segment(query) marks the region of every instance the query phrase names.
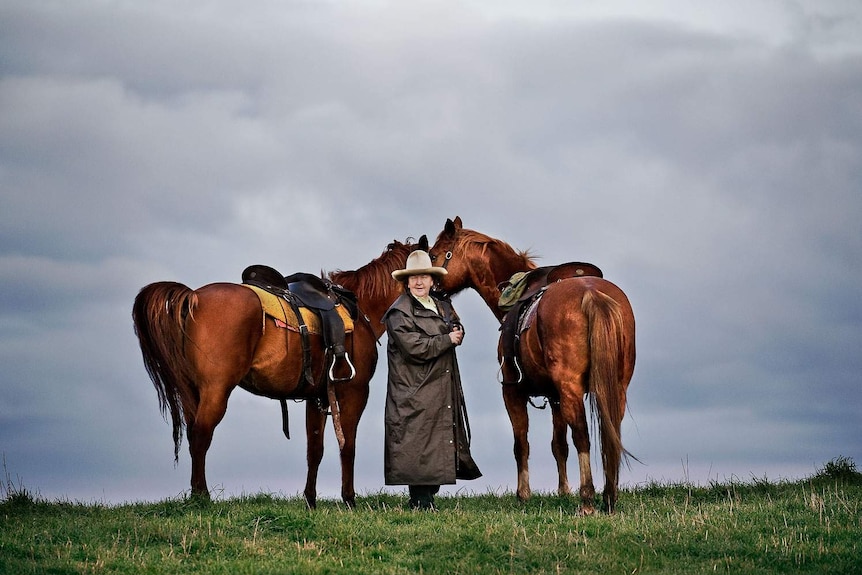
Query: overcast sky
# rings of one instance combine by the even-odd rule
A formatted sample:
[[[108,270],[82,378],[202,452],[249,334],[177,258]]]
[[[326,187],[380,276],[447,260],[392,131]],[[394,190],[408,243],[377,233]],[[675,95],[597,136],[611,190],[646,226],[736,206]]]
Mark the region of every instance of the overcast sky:
[[[170,427],[162,418],[133,333],[130,307],[140,287],[171,279],[195,287],[218,281],[238,281],[246,265],[263,262],[286,272],[356,269],[380,255],[389,242],[427,234],[433,243],[448,217],[539,255],[541,265],[574,260],[594,262],[629,295],[637,320],[638,359],[623,430],[624,443],[642,462],[622,471],[622,483],[802,478],[840,455],[862,464],[862,302],[862,9],[856,1],[553,2],[549,1],[172,2],[0,0],[0,446],[7,478],[46,498],[113,503],[171,498],[189,490],[187,443],[175,468]],[[302,404],[292,405],[294,440],[283,439],[278,404],[237,390],[208,454],[208,480],[217,496],[301,493],[306,470]],[[453,300],[468,329],[459,356],[481,478],[443,491],[512,493],[516,482],[510,430],[496,377],[496,321],[477,295],[465,291]],[[382,436],[386,370],[384,346],[358,439],[356,488],[359,495],[383,489]],[[537,492],[556,489],[556,473],[549,447],[550,413],[531,409],[532,485]],[[321,497],[338,498],[340,474],[331,426],[319,486]]]

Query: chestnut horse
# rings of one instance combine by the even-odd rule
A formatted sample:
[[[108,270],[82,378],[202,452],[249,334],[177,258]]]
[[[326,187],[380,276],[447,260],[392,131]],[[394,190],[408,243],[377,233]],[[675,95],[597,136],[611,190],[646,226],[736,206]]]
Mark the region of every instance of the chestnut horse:
[[[527,404],[531,397],[545,396],[551,405],[553,426],[552,451],[557,463],[560,495],[570,494],[566,464],[569,450],[566,434],[569,427],[578,455],[583,514],[593,514],[595,493],[590,462],[590,443],[584,398],[589,393],[592,410],[598,417],[605,482],[603,501],[607,512],[613,513],[617,498],[619,471],[622,459],[629,456],[621,441],[621,425],[626,405],[626,391],[633,374],[635,359],[635,321],[628,299],[616,285],[600,277],[583,276],[550,283],[537,303],[535,320],[520,335],[521,382],[503,384],[503,399],[513,428],[515,457],[518,474],[517,496],[523,501],[530,497],[528,458],[529,454]],[[501,293],[498,286],[517,272],[537,267],[528,253],[516,251],[505,242],[463,227],[460,218],[447,221],[430,252],[434,264],[446,267],[448,274],[440,278],[440,287],[449,294],[473,287],[500,321],[505,314],[497,305]],[[498,352],[504,374],[501,339]]]
[[[191,462],[191,495],[210,498],[204,467],[214,430],[225,415],[230,394],[238,386],[254,394],[275,399],[301,399],[306,400],[307,461],[308,469],[304,495],[310,508],[315,508],[317,476],[324,449],[325,406],[332,403],[326,387],[333,386],[335,405],[332,412],[339,441],[342,477],[341,498],[351,508],[355,503],[354,478],[355,443],[358,424],[369,397],[369,383],[375,371],[378,357],[377,341],[385,330],[380,318],[401,292],[401,285],[389,275],[403,266],[410,252],[419,247],[427,250],[428,240],[424,235],[418,245],[394,241],[378,258],[356,271],[336,271],[328,274],[329,280],[355,293],[359,310],[352,332],[346,334],[345,346],[356,371],[351,379],[349,366],[341,360],[333,374],[338,383],[326,383],[325,349],[321,335],[310,334],[312,384],[304,381],[301,335],[297,331],[276,327],[271,318],[265,318],[259,298],[251,289],[235,283],[213,283],[194,290],[175,282],[156,282],[143,288],[134,301],[133,320],[146,368],[157,391],[163,416],[170,413],[177,460],[184,428],[187,432]]]

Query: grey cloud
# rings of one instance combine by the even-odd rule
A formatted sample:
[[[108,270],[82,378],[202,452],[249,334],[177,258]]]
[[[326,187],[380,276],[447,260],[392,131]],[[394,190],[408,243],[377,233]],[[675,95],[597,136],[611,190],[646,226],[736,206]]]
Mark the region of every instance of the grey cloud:
[[[196,287],[214,281],[237,281],[244,266],[263,262],[288,272],[355,269],[379,255],[389,241],[428,234],[432,242],[447,217],[462,216],[465,225],[541,255],[540,263],[591,260],[630,295],[638,321],[639,357],[623,434],[630,447],[647,464],[623,473],[624,480],[775,473],[804,474],[831,457],[858,454],[858,390],[862,233],[858,224],[862,118],[855,96],[862,82],[858,41],[847,33],[860,19],[824,20],[810,7],[761,14],[742,24],[715,6],[721,18],[700,22],[687,10],[655,16],[607,7],[621,17],[583,16],[546,2],[541,9],[560,18],[526,17],[485,4],[428,4],[414,10],[358,5],[346,12],[334,4],[266,3],[251,11],[230,6],[12,4],[0,8],[5,33],[0,36],[0,331],[0,440],[11,471],[47,493],[114,499],[173,496],[188,486],[188,456],[174,470],[169,427],[162,420],[131,329],[131,302],[146,282],[171,279]],[[281,439],[276,404],[237,391],[218,430],[209,462],[212,483],[232,492],[268,489],[296,494],[305,478],[300,409],[292,443]],[[505,489],[515,483],[508,425],[496,379],[496,321],[475,294],[462,293],[454,301],[469,330],[460,358],[484,483],[466,489]],[[382,479],[381,421],[386,367],[380,363],[360,433],[358,489],[378,490]],[[531,410],[535,487],[555,489],[547,413]],[[336,449],[328,442],[322,490],[338,495]],[[818,9],[826,17],[848,7],[829,2]]]

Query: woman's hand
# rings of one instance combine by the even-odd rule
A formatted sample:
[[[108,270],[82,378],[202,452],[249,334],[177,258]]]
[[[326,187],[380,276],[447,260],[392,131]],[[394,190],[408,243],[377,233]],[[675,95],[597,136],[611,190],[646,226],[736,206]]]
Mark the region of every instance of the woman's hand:
[[[459,345],[463,342],[464,332],[463,327],[459,324],[455,324],[449,334],[450,339],[455,346]]]

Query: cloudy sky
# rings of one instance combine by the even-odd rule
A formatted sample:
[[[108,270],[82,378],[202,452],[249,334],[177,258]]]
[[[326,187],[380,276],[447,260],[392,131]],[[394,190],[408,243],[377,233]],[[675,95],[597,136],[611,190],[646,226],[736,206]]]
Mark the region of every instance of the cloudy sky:
[[[642,462],[622,471],[623,483],[801,478],[840,455],[862,464],[862,302],[862,10],[856,1],[654,2],[354,1],[169,2],[0,0],[0,444],[6,479],[48,498],[114,503],[175,497],[189,489],[189,458],[185,442],[175,468],[170,427],[162,418],[133,333],[130,305],[141,286],[174,279],[195,288],[214,281],[236,281],[250,263],[266,263],[287,272],[355,269],[376,258],[393,239],[436,237],[448,217],[539,255],[541,265],[581,259],[595,263],[630,296],[638,323],[638,360],[623,431],[626,445]],[[292,408],[294,440],[283,439],[278,404],[238,390],[207,458],[209,484],[220,497],[265,491],[290,496],[300,493],[306,475],[301,404]],[[459,354],[482,478],[447,490],[511,492],[516,482],[509,427],[496,377],[496,322],[476,294],[465,291],[453,300],[469,332]],[[357,492],[370,494],[383,488],[382,439],[385,361],[380,362],[359,434]],[[535,490],[553,491],[557,479],[549,448],[550,413],[532,409],[532,483]],[[322,497],[337,498],[340,477],[331,428],[319,486]]]

